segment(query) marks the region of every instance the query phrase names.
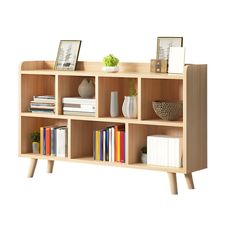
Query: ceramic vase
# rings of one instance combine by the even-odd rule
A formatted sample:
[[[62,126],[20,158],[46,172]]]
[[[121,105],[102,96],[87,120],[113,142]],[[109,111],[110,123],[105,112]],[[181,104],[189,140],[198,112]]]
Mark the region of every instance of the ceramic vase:
[[[129,118],[137,118],[137,96],[125,96],[124,101],[122,107],[122,112],[124,116],[124,117]]]
[[[111,92],[110,103],[110,116],[113,117],[118,117],[119,112],[118,109],[118,91],[113,91]]]
[[[84,98],[90,98],[94,97],[95,93],[95,88],[94,84],[92,80],[84,79],[83,79],[78,88],[78,92],[81,97]]]
[[[39,154],[39,142],[32,142],[32,150],[34,154]]]

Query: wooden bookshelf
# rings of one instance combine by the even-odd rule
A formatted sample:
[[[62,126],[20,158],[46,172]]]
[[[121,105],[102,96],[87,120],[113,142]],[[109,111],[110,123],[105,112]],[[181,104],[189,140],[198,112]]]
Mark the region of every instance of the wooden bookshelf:
[[[184,174],[189,188],[194,188],[192,176],[192,172],[207,168],[207,65],[186,65],[183,74],[150,73],[150,63],[120,63],[120,72],[116,73],[106,73],[101,71],[102,64],[98,62],[78,62],[77,67],[75,71],[54,71],[54,61],[27,61],[22,63],[20,67],[19,90],[20,97],[19,104],[19,156],[32,159],[28,176],[33,177],[36,166],[38,160],[48,160],[48,172],[52,174],[54,161],[68,161],[82,163],[141,169],[167,172],[169,177],[171,192],[177,195],[177,188],[176,173],[180,173]],[[140,148],[146,144],[147,136],[155,134],[163,134],[183,137],[183,166],[179,168],[149,165],[141,163],[140,156]],[[114,163],[102,161],[96,161],[92,159],[93,143],[92,136],[93,130],[104,128],[113,124],[124,124],[126,132],[126,163]],[[42,126],[47,126],[49,125],[66,125],[68,128],[68,157],[64,158],[32,154],[32,150],[30,136],[31,132],[37,130]],[[80,83],[83,79],[88,77],[95,81],[96,117],[74,116],[63,115],[62,108],[62,98],[67,97],[78,96],[77,90]],[[183,119],[179,121],[163,121],[157,117],[152,108],[151,102],[158,99],[165,100],[179,100],[183,101]],[[138,94],[138,117],[135,119],[128,119],[123,117],[121,110],[124,96],[128,94],[128,86],[131,79],[134,81]],[[39,113],[34,113],[28,112],[29,105],[32,98],[36,94],[45,95],[54,95],[56,100],[55,109],[55,114]],[[109,95],[112,90],[117,90],[119,94],[119,117],[115,118],[110,117],[109,112],[109,105],[110,99]]]

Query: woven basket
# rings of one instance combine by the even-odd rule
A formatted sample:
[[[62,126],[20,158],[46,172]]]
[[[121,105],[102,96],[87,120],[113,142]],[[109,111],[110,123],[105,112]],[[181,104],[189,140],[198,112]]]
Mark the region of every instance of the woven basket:
[[[181,101],[155,101],[151,103],[155,112],[161,119],[166,120],[172,121],[180,119],[183,115],[183,102]]]

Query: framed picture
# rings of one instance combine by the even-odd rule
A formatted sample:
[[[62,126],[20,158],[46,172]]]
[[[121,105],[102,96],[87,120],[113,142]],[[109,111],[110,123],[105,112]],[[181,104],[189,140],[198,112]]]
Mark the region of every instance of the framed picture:
[[[79,40],[61,40],[59,46],[56,60],[55,65],[55,70],[67,70],[71,71],[75,70],[76,66],[76,64],[79,54],[81,43],[83,41]]]
[[[169,51],[170,47],[182,47],[183,45],[183,37],[158,37],[157,40],[157,59],[160,60],[168,60],[169,58]]]

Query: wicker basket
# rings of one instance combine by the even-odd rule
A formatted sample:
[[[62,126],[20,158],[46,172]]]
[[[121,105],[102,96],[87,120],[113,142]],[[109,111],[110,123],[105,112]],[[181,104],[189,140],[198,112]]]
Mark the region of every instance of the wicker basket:
[[[166,120],[172,121],[180,119],[183,115],[183,102],[181,101],[155,101],[151,103],[155,112],[161,119]]]

